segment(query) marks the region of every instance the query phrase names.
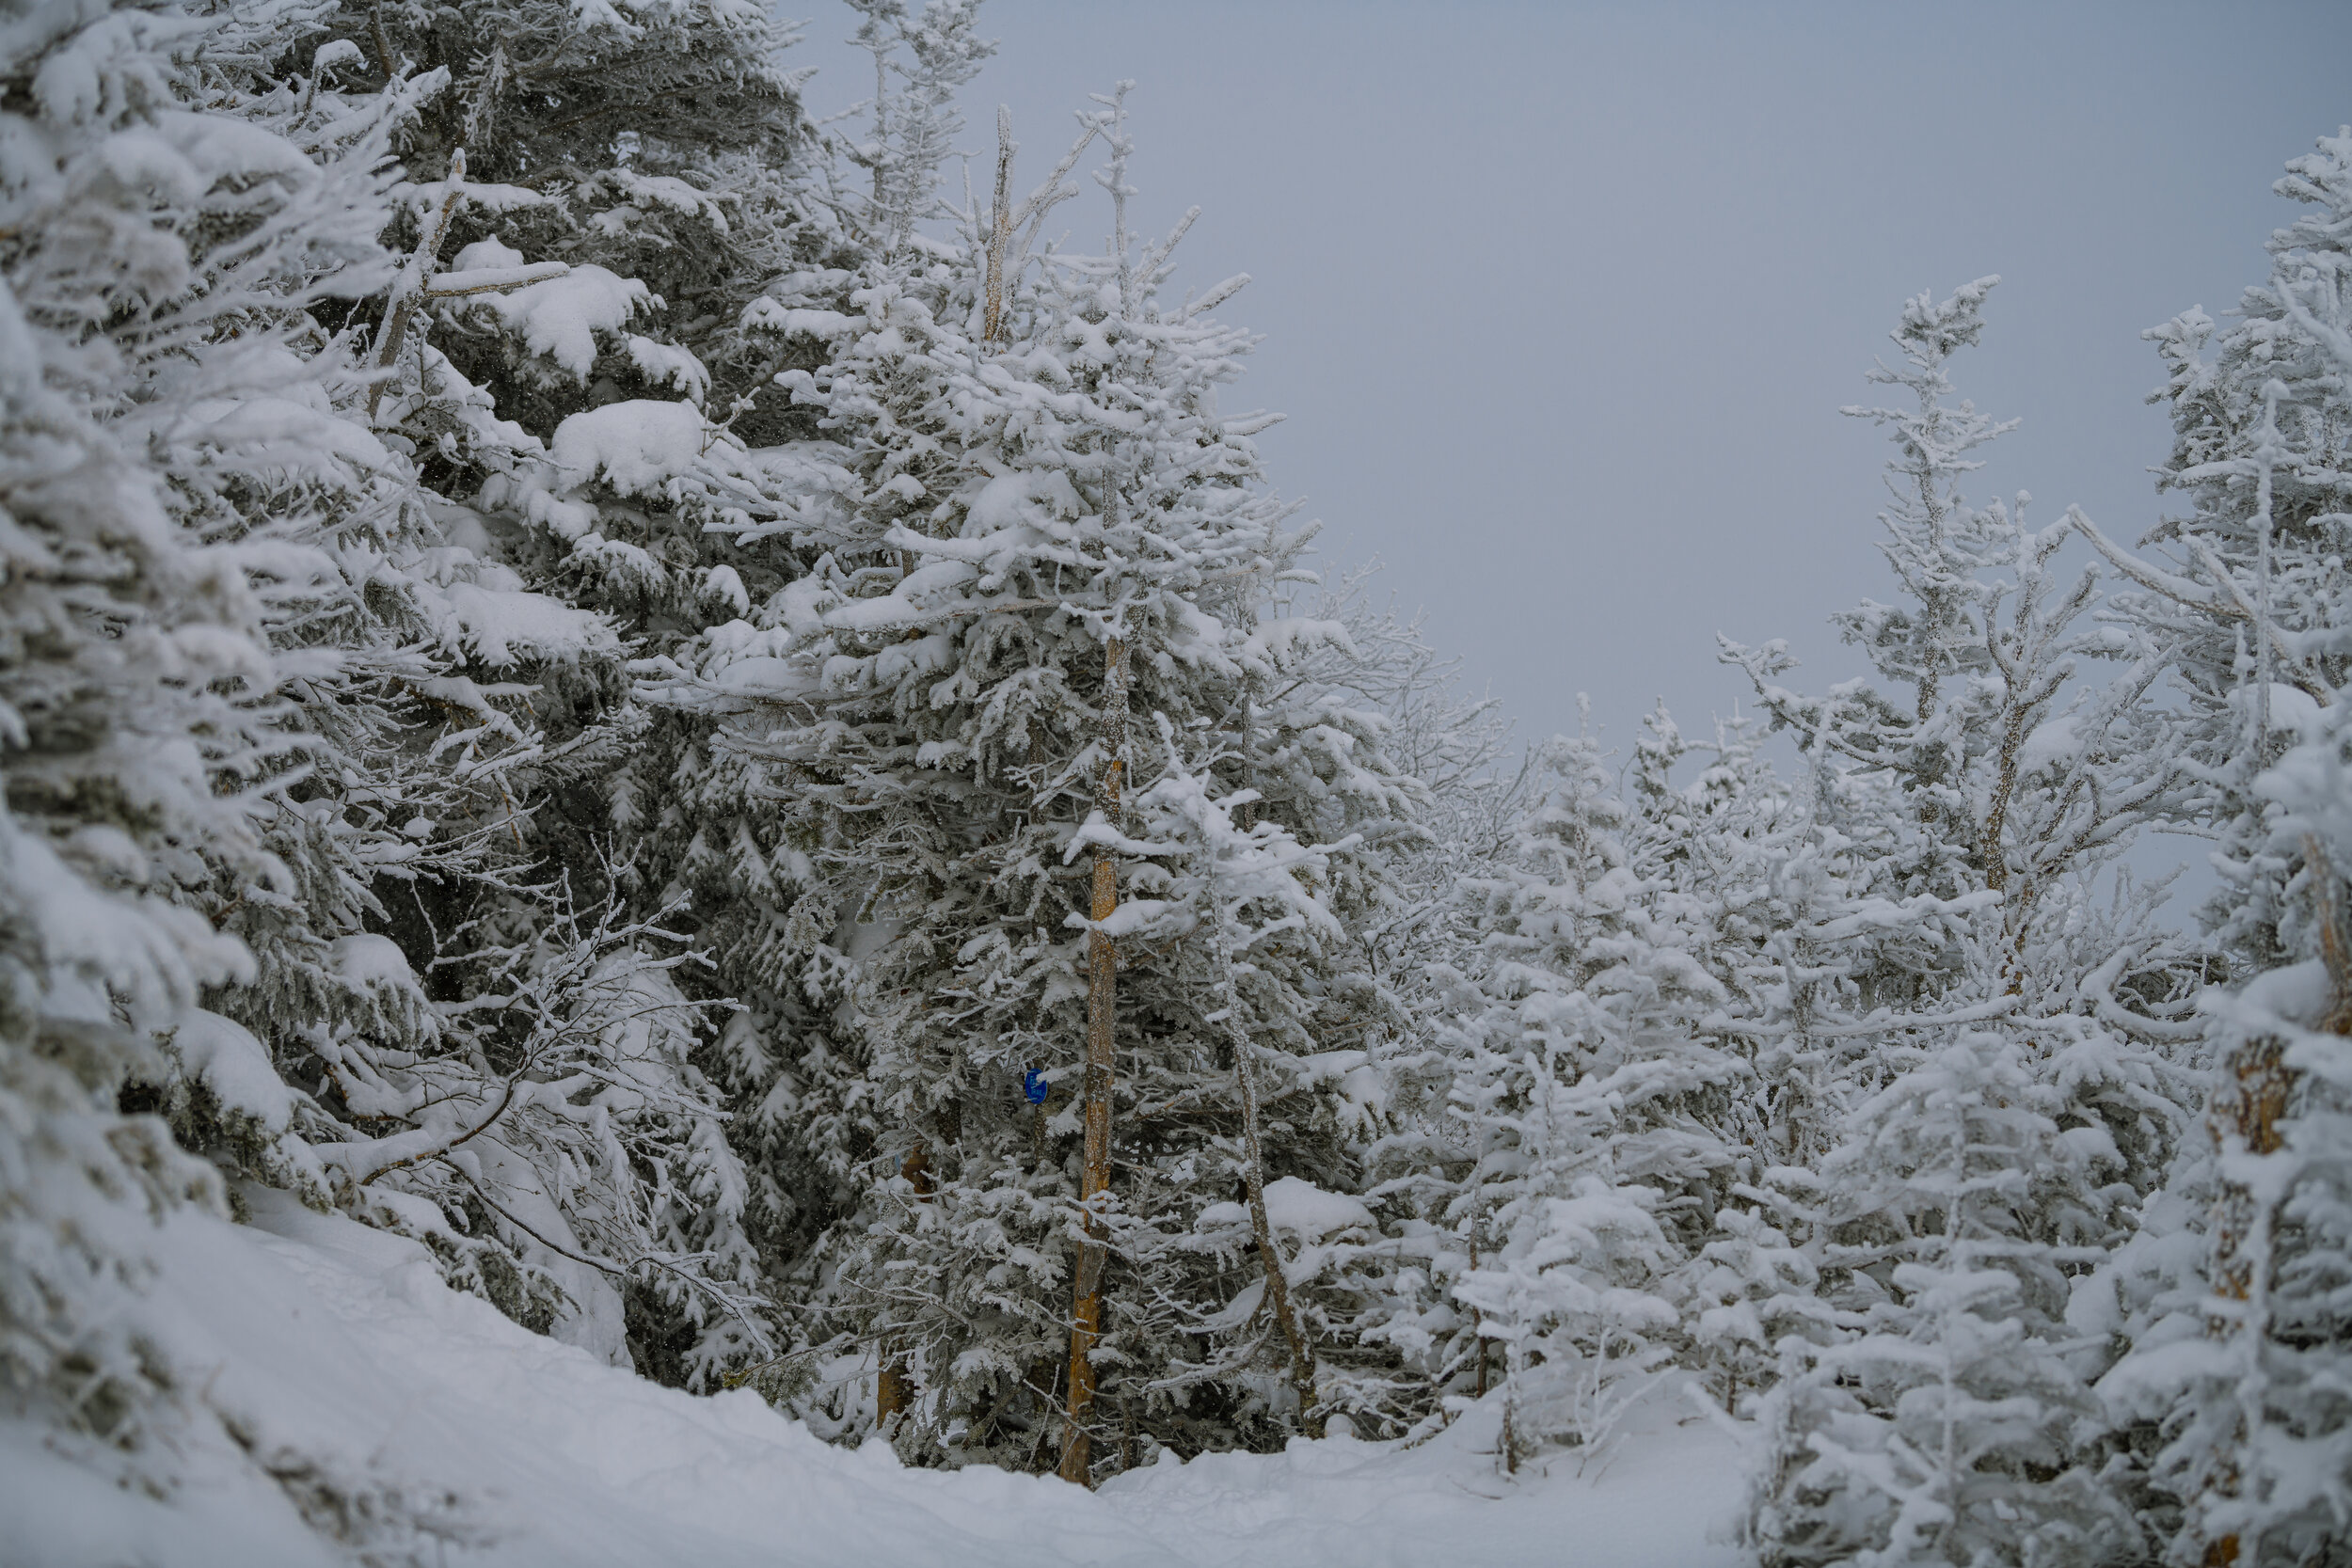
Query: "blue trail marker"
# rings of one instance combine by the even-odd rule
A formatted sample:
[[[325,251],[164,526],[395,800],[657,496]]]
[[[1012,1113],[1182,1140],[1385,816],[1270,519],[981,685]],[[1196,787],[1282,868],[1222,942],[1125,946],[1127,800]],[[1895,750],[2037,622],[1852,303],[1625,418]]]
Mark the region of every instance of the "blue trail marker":
[[[1026,1069],[1023,1082],[1023,1090],[1027,1102],[1033,1105],[1042,1105],[1048,1097],[1049,1085],[1044,1073],[1039,1069]]]

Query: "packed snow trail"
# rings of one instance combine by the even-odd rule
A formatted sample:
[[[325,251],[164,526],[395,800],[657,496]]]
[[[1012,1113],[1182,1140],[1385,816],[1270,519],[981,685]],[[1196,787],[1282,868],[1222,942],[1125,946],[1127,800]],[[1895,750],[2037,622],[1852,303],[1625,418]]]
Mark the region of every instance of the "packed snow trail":
[[[660,1387],[511,1323],[482,1301],[449,1291],[421,1246],[253,1189],[250,1227],[183,1212],[160,1232],[147,1327],[263,1465],[356,1517],[380,1560],[524,1568],[694,1564],[698,1568],[866,1568],[951,1562],[965,1568],[1457,1565],[1549,1562],[1608,1568],[1701,1568],[1742,1560],[1710,1536],[1734,1492],[1735,1443],[1720,1431],[1661,1417],[1632,1436],[1596,1485],[1564,1464],[1509,1483],[1495,1472],[1493,1422],[1477,1411],[1420,1449],[1335,1438],[1275,1455],[1221,1454],[1144,1467],[1090,1494],[1056,1480],[988,1469],[906,1470],[883,1445],[829,1447],[745,1390],[704,1399]],[[351,1560],[304,1524],[289,1494],[232,1449],[210,1421],[171,1435],[183,1482],[168,1500],[112,1483],[98,1455],[23,1422],[0,1422],[0,1556],[10,1565],[290,1568]]]

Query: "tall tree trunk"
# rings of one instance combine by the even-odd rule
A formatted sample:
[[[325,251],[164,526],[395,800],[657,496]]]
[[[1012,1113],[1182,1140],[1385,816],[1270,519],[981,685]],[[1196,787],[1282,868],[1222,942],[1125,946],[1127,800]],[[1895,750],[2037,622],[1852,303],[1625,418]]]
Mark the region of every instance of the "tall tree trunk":
[[[999,140],[989,235],[986,243],[982,342],[995,342],[1003,325],[1006,284],[1005,275],[1015,222],[1010,204],[1009,187],[1015,147],[1011,137],[1009,109],[999,106],[997,131]]]
[[[2239,1140],[2248,1153],[2271,1154],[2282,1145],[2280,1128],[2295,1083],[2284,1062],[2284,1041],[2265,1035],[2243,1042],[2230,1053],[2211,1107],[2212,1130],[2218,1143]],[[2216,1338],[2264,1334],[2265,1325],[2256,1321],[2257,1258],[2268,1248],[2258,1243],[2271,1218],[2257,1195],[2242,1183],[2224,1180],[2215,1205],[2211,1274],[2215,1294],[2229,1306],[2213,1313],[2208,1329]],[[2231,1568],[2241,1560],[2241,1541],[2233,1531],[2208,1539],[2201,1560],[2205,1568]],[[2236,1450],[2222,1453],[2210,1480],[2214,1492],[2223,1497],[2237,1497],[2244,1480]],[[2240,1451],[2249,1437],[2242,1413],[2230,1448]]]
[[[1112,942],[1098,927],[1089,937],[1088,1054],[1084,1084],[1084,1146],[1081,1198],[1091,1206],[1109,1183],[1116,1005],[1116,952]],[[1099,1215],[1090,1207],[1085,1222],[1087,1236],[1074,1278],[1066,1420],[1059,1473],[1064,1480],[1086,1484],[1090,1476],[1091,1443],[1088,1427],[1095,1394],[1095,1374],[1089,1355],[1101,1331],[1101,1278],[1106,1256],[1106,1231]],[[1104,757],[1097,804],[1106,821],[1115,825],[1121,808],[1127,714],[1127,648],[1116,636],[1107,644],[1101,742]],[[1098,846],[1093,862],[1089,919],[1106,921],[1118,907],[1117,861],[1108,846]]]
[[[1272,1229],[1265,1201],[1258,1097],[1250,1055],[1253,1047],[1239,1025],[1229,989],[1228,1016],[1234,1052],[1245,1141],[1245,1183],[1254,1234],[1266,1281],[1266,1303],[1288,1345],[1293,1384],[1300,1402],[1301,1426],[1307,1436],[1318,1438],[1324,1435],[1325,1422],[1316,1408],[1315,1364],[1311,1343],[1290,1300],[1285,1261]]]
[[[1292,1381],[1299,1400],[1302,1428],[1311,1438],[1324,1435],[1324,1422],[1316,1410],[1315,1367],[1311,1339],[1291,1304],[1285,1260],[1274,1234],[1264,1198],[1264,1172],[1253,1043],[1242,1022],[1241,1000],[1235,981],[1225,904],[1219,886],[1213,849],[1208,851],[1205,868],[1209,882],[1213,958],[1225,1026],[1233,1053],[1245,1144],[1244,1183],[1256,1244],[1265,1279],[1265,1302],[1288,1346]],[[1255,730],[1255,700],[1245,692],[1241,720],[1245,746]]]
[[[2271,1154],[2284,1144],[2282,1129],[2298,1075],[2284,1063],[2285,1041],[2266,1035],[2242,1042],[2229,1055],[2210,1116],[2217,1141],[2241,1140],[2248,1153]],[[2212,1332],[2265,1335],[2259,1304],[2265,1281],[2255,1274],[2270,1248],[2258,1243],[2272,1218],[2258,1196],[2240,1182],[2224,1181],[2216,1204],[2212,1272],[2215,1295],[2233,1306],[2213,1315]],[[2304,846],[2321,953],[2329,979],[2328,1007],[2318,1027],[2328,1033],[2352,1037],[2352,928],[2347,928],[2338,876],[2320,842],[2311,837]],[[2205,1568],[2229,1568],[2252,1556],[2235,1533],[2225,1533],[2208,1540],[2202,1558]],[[2214,1476],[2214,1490],[2224,1497],[2237,1497],[2245,1478],[2234,1454],[2225,1454]],[[2240,1449],[2251,1438],[2242,1423],[2233,1437]]]
[[[1518,1407],[1519,1393],[1520,1340],[1516,1337],[1506,1341],[1503,1396],[1499,1440],[1500,1456],[1505,1474],[1517,1475],[1521,1459],[1521,1436]]]
[[[1489,1350],[1484,1332],[1483,1309],[1472,1307],[1473,1340],[1476,1357],[1473,1397],[1482,1401],[1488,1391],[1489,1374]],[[1478,1216],[1474,1208],[1468,1222],[1468,1272],[1474,1274],[1479,1267]]]
[[[893,1347],[885,1345],[884,1359],[878,1377],[876,1432],[885,1436],[890,1435],[889,1423],[912,1403],[912,1385],[903,1355]]]
[[[888,1423],[912,1405],[915,1387],[908,1357],[901,1343],[894,1338],[883,1342],[877,1388],[877,1430],[889,1436]],[[900,1165],[900,1175],[909,1181],[918,1201],[928,1202],[932,1191],[927,1141],[920,1139]]]

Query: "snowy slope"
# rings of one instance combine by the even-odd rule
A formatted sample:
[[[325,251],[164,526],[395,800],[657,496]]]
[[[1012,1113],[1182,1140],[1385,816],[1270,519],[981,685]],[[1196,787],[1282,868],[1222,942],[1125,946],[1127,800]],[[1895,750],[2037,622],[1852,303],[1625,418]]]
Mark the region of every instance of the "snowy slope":
[[[1099,1495],[1111,1510],[1168,1545],[1178,1560],[1202,1568],[1478,1568],[1540,1564],[1551,1568],[1726,1568],[1751,1560],[1725,1543],[1740,1490],[1740,1459],[1731,1438],[1699,1422],[1678,1427],[1661,1416],[1629,1440],[1596,1479],[1586,1480],[1568,1458],[1507,1482],[1494,1466],[1498,1411],[1489,1404],[1421,1449],[1400,1452],[1395,1444],[1295,1440],[1283,1455],[1215,1454],[1183,1465],[1167,1463],[1112,1480]]]
[[[654,1386],[571,1347],[526,1333],[480,1301],[449,1291],[420,1246],[253,1191],[254,1227],[183,1214],[164,1233],[151,1302],[177,1365],[201,1370],[202,1398],[264,1463],[311,1483],[315,1507],[355,1513],[380,1560],[512,1565],[957,1564],[959,1568],[1246,1564],[1588,1563],[1613,1568],[1703,1568],[1740,1558],[1707,1536],[1735,1487],[1732,1440],[1698,1424],[1638,1433],[1596,1485],[1564,1467],[1508,1485],[1493,1472],[1492,1422],[1472,1415],[1419,1450],[1333,1438],[1272,1456],[1217,1455],[1123,1475],[1092,1495],[1053,1480],[977,1468],[953,1473],[904,1469],[885,1448],[833,1449],[745,1391],[704,1400]],[[291,1565],[345,1560],[304,1526],[294,1503],[207,1424],[179,1433],[182,1484],[167,1501],[108,1481],[102,1462],[24,1424],[0,1424],[0,1561],[12,1564]]]

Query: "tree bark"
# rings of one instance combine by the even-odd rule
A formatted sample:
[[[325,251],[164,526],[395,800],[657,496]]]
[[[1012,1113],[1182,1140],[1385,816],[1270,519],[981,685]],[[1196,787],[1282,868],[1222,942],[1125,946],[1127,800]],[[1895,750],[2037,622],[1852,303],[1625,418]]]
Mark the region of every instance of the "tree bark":
[[[1088,1052],[1084,1084],[1084,1144],[1081,1200],[1091,1206],[1108,1187],[1114,1065],[1117,959],[1113,942],[1098,927],[1089,935]],[[1089,1355],[1101,1331],[1101,1278],[1106,1257],[1106,1232],[1099,1213],[1089,1207],[1074,1282],[1065,1430],[1058,1472],[1064,1480],[1085,1484],[1090,1477],[1091,1443],[1088,1428],[1095,1395],[1095,1375]],[[1107,643],[1101,742],[1104,756],[1096,804],[1107,822],[1118,821],[1123,783],[1127,709],[1127,649],[1116,636]],[[1093,862],[1089,919],[1099,923],[1109,918],[1118,905],[1117,863],[1109,847],[1098,845]]]
[[[888,1437],[888,1423],[906,1409],[912,1402],[912,1384],[907,1372],[903,1356],[889,1347],[885,1347],[883,1363],[879,1373],[877,1395],[877,1432]]]
[[[2228,1056],[2211,1109],[2213,1133],[2224,1145],[2234,1136],[2250,1154],[2274,1154],[2284,1143],[2280,1123],[2285,1120],[2298,1075],[2284,1063],[2285,1041],[2265,1035],[2240,1043]],[[2347,929],[2337,874],[2318,840],[2305,840],[2306,874],[2312,888],[2321,955],[2329,977],[2329,1006],[2318,1027],[2324,1032],[2352,1037],[2352,931]],[[2238,1182],[2224,1182],[2216,1203],[2212,1271],[2215,1295],[2237,1307],[2257,1296],[2256,1261],[2268,1249],[2250,1244],[2270,1221],[2256,1195]],[[2201,1560],[2206,1568],[2232,1568],[2245,1554],[2245,1544],[2233,1532],[2208,1540]],[[2237,1309],[2214,1314],[2212,1332],[2265,1334],[2267,1326]],[[2245,1478],[2233,1455],[2225,1455],[2214,1477],[2214,1490],[2224,1497],[2236,1497]],[[2240,1426],[2234,1440],[2242,1448],[2250,1435]]]
[[[1475,1365],[1474,1398],[1483,1400],[1488,1391],[1489,1351],[1483,1330],[1483,1310],[1472,1307],[1473,1340],[1476,1358]],[[1478,1217],[1474,1209],[1468,1223],[1468,1269],[1474,1274],[1479,1266]]]
[[[427,280],[438,263],[438,252],[447,236],[455,211],[463,194],[467,164],[465,149],[461,146],[452,151],[445,179],[446,193],[437,213],[423,223],[419,245],[392,286],[373,355],[376,375],[369,394],[369,416],[373,419],[405,344],[416,308],[423,294]]]
[[[883,1342],[877,1389],[877,1430],[888,1435],[888,1422],[912,1406],[915,1387],[908,1359],[900,1342],[894,1338]],[[918,1200],[927,1202],[934,1188],[930,1174],[928,1143],[920,1138],[901,1164],[900,1175],[909,1181]]]
[[[2283,1062],[2284,1041],[2265,1035],[2240,1043],[2229,1055],[2212,1104],[2212,1130],[2217,1141],[2226,1145],[2233,1135],[2250,1154],[2271,1154],[2282,1145],[2279,1124],[2284,1116],[2295,1080]],[[2255,1293],[2256,1232],[2268,1222],[2256,1195],[2240,1183],[2224,1181],[2216,1202],[2213,1235],[2212,1277],[2215,1294],[2234,1308],[2214,1314],[2208,1330],[2217,1337],[2263,1333],[2264,1325],[2248,1320],[2244,1306]],[[2242,1544],[2235,1533],[2227,1533],[2209,1539],[2201,1560],[2204,1568],[2231,1568],[2240,1560]],[[2212,1477],[2213,1491],[2225,1498],[2238,1496],[2244,1478],[2233,1452],[2224,1452]],[[2248,1437],[2241,1418],[2233,1447],[2241,1449]]]
[[[989,237],[986,243],[982,341],[996,341],[1003,325],[1006,282],[1005,274],[1015,222],[1010,206],[1009,186],[1015,146],[1011,139],[1009,111],[1000,106],[998,121],[998,149]]]
[[[1266,1282],[1266,1302],[1286,1341],[1290,1356],[1292,1381],[1300,1402],[1301,1428],[1309,1438],[1324,1436],[1325,1423],[1316,1408],[1315,1366],[1311,1346],[1290,1301],[1285,1262],[1271,1227],[1264,1197],[1263,1168],[1259,1126],[1259,1101],[1248,1053],[1253,1049],[1231,1010],[1233,1005],[1229,991],[1229,1026],[1235,1051],[1235,1068],[1242,1111],[1246,1159],[1244,1177],[1256,1245],[1259,1250]]]

